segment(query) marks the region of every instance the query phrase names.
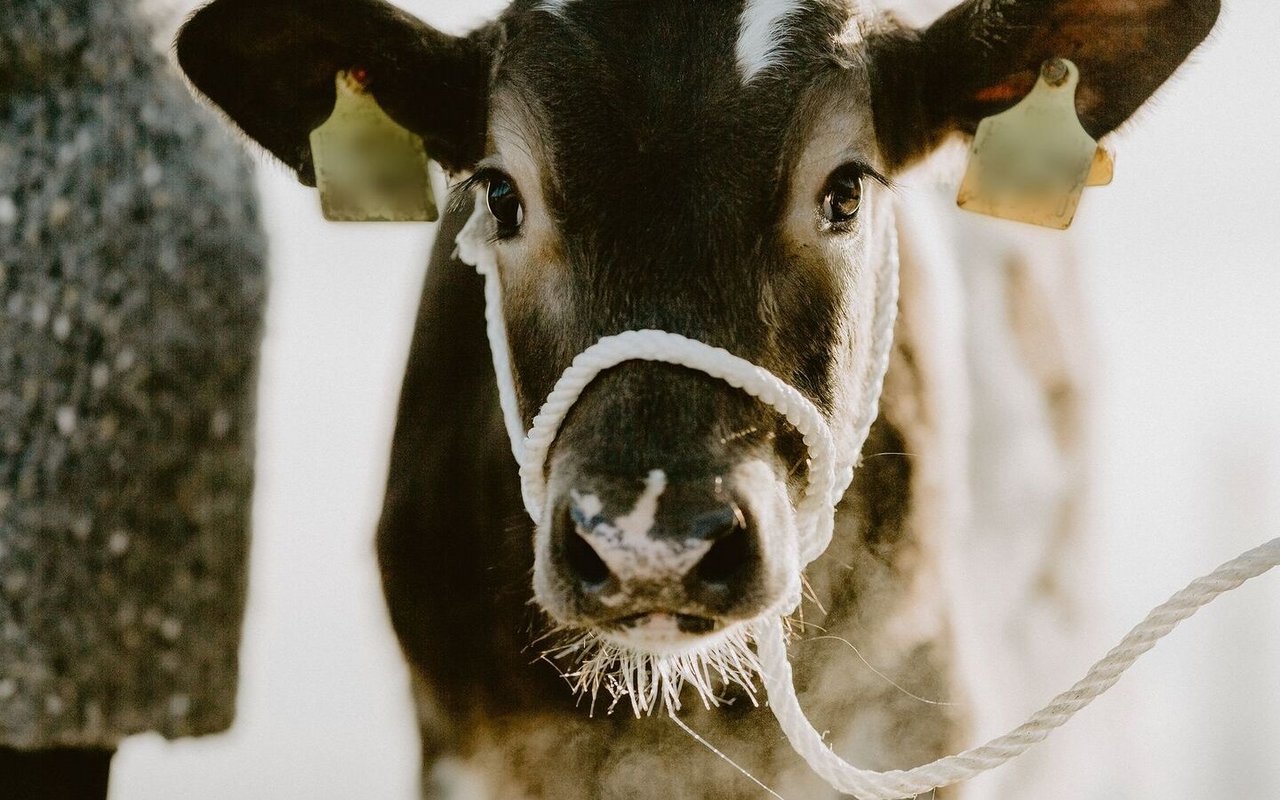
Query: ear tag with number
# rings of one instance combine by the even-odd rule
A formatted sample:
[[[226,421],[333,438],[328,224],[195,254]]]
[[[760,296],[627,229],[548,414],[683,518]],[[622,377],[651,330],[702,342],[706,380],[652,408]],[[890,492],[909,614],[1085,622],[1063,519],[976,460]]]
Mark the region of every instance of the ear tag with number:
[[[1012,109],[983,120],[976,132],[967,169],[957,200],[959,207],[979,213],[1064,230],[1071,225],[1085,187],[1110,184],[1114,171],[1113,156],[1085,131],[1076,113],[1075,98],[1080,72],[1070,60],[1055,58],[1045,62],[1033,91]]]
[[[318,189],[325,218],[332,221],[436,221],[438,214],[428,168],[428,158],[422,138],[390,119],[366,87],[361,70],[339,72],[336,79],[336,103],[332,114],[325,123],[311,132],[310,140]]]

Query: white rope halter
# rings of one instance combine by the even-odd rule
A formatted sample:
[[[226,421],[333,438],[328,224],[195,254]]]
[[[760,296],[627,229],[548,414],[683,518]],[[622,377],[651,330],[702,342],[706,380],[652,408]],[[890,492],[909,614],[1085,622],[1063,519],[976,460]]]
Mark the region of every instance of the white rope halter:
[[[809,481],[797,509],[801,565],[806,566],[826,551],[834,530],[835,505],[851,484],[854,465],[876,416],[890,354],[898,299],[898,249],[894,225],[877,260],[877,298],[872,329],[872,357],[866,368],[867,395],[849,454],[838,453],[829,425],[812,402],[770,372],[728,352],[673,333],[654,330],[630,331],[604,338],[578,355],[559,379],[526,436],[516,395],[502,302],[502,285],[495,253],[484,232],[485,207],[480,203],[457,239],[459,257],[485,277],[487,329],[506,427],[520,471],[524,504],[535,524],[542,522],[546,507],[546,459],[564,418],[588,385],[604,370],[631,360],[659,361],[699,370],[747,393],[779,411],[802,435],[810,454]],[[1079,681],[1016,729],[977,748],[906,771],[878,772],[856,768],[835,754],[804,715],[796,696],[781,615],[765,623],[757,640],[762,675],[772,711],[796,752],[836,790],[867,800],[900,800],[967,780],[1019,756],[1115,684],[1130,666],[1181,622],[1220,595],[1280,564],[1280,538],[1243,554],[1194,582],[1153,611]],[[792,597],[791,610],[799,605],[800,597]]]

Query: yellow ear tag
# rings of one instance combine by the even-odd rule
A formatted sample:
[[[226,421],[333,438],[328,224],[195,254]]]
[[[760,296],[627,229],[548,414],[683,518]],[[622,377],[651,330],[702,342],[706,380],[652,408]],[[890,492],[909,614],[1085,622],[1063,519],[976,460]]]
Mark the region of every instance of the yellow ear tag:
[[[350,72],[344,71],[337,74],[335,108],[326,122],[311,132],[310,140],[317,185],[325,218],[332,221],[436,221],[438,214],[428,169],[428,158],[422,138],[395,122],[378,104],[363,82]]]
[[[1012,109],[983,120],[976,131],[967,170],[956,201],[961,208],[982,214],[1064,230],[1072,224],[1084,187],[1110,184],[1114,171],[1113,156],[1085,131],[1076,113],[1075,98],[1080,71],[1070,60],[1055,58],[1045,62],[1033,91]]]

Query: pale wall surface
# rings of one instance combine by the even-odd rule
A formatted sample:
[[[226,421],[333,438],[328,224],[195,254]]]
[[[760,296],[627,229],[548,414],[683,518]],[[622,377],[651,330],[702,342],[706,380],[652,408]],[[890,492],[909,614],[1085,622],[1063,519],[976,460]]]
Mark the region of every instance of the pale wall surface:
[[[1121,139],[1118,183],[1088,195],[1074,234],[1088,257],[1087,277],[1100,348],[1095,529],[1103,607],[1096,650],[1078,654],[1080,671],[1147,611],[1190,578],[1280,531],[1280,164],[1274,141],[1280,106],[1272,81],[1280,72],[1280,5],[1269,0],[1231,2],[1217,36]],[[272,297],[261,387],[259,489],[239,724],[229,736],[170,745],[149,738],[129,743],[119,759],[112,800],[243,798],[247,800],[411,800],[415,777],[415,746],[404,671],[384,618],[371,547],[398,383],[431,233],[426,227],[330,226],[319,221],[316,198],[271,166],[261,176],[274,245]],[[1107,697],[1045,745],[1045,758],[1078,758],[1081,751],[1107,754],[1079,761],[1078,783],[1068,777],[1053,797],[1206,800],[1280,797],[1280,584],[1273,575],[1209,608],[1153,653]],[[405,4],[441,26],[460,27],[499,3],[419,0]]]

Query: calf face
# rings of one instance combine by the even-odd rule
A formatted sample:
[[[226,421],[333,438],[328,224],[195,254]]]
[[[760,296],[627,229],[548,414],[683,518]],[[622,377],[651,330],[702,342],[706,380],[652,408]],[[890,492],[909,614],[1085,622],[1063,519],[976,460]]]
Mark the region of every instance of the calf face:
[[[1083,73],[1076,106],[1089,133],[1102,136],[1126,119],[1206,35],[1217,14],[1216,0],[971,0],[921,32],[834,0],[518,0],[495,22],[461,39],[445,36],[377,0],[217,0],[192,18],[178,40],[178,58],[195,85],[308,184],[315,180],[306,136],[332,109],[334,73],[358,66],[368,73],[373,93],[392,116],[424,137],[432,154],[474,192],[500,268],[516,389],[526,426],[572,357],[602,336],[647,327],[682,333],[748,358],[794,385],[824,412],[841,446],[852,448],[858,409],[868,401],[870,327],[892,221],[887,177],[1022,97],[1047,57],[1071,57]],[[795,531],[795,499],[806,478],[805,450],[795,433],[769,408],[703,374],[664,364],[632,362],[609,370],[589,386],[564,423],[549,462],[550,503],[538,525],[534,585],[537,601],[556,621],[640,654],[677,654],[736,640],[753,619],[790,610],[802,583]]]
[[[738,46],[743,10],[739,4],[577,4],[516,15],[492,80],[490,145],[472,180],[481,186],[492,214],[518,393],[527,419],[574,355],[604,335],[641,327],[677,331],[748,358],[803,389],[848,430],[865,395],[857,381],[868,358],[870,305],[878,293],[868,247],[877,240],[871,188],[878,174],[866,70],[834,66],[832,46],[849,19],[823,6],[805,6],[792,15],[786,47],[808,40],[827,43],[827,51],[796,52],[785,71],[747,81]],[[560,622],[597,627],[616,644],[677,649],[794,602],[800,588],[792,497],[805,478],[804,446],[776,412],[720,382],[680,367],[636,361],[609,371],[590,385],[563,426],[549,464],[550,512],[541,522],[534,586],[540,603]],[[511,220],[507,198],[517,195],[524,213]]]

